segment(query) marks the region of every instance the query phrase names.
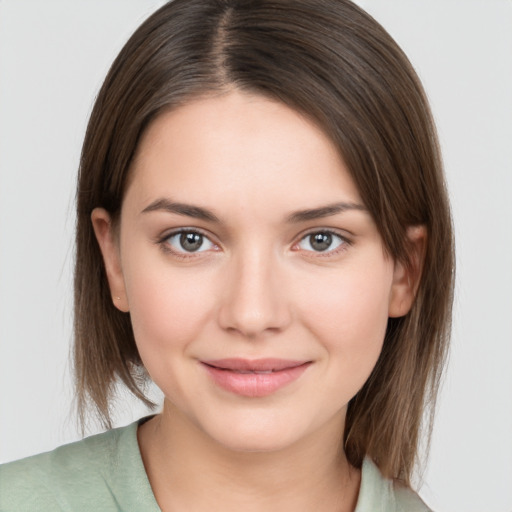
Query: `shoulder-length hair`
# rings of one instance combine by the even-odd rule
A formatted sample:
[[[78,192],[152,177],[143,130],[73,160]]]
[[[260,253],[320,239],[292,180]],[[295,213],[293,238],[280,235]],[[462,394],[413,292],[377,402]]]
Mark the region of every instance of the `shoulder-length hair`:
[[[424,409],[434,404],[447,349],[450,328],[454,265],[452,225],[435,127],[422,86],[408,59],[384,29],[371,17],[348,0],[175,0],[158,9],[131,37],[114,62],[99,93],[89,121],[82,152],[78,180],[75,285],[74,356],[78,407],[83,425],[85,406],[92,404],[106,427],[110,425],[110,404],[119,381],[146,404],[152,404],[144,394],[145,373],[135,342],[129,316],[113,306],[99,247],[94,236],[90,216],[95,206],[107,209],[114,220],[118,219],[133,157],[142,134],[158,115],[198,97],[234,88],[275,99],[304,114],[320,126],[338,148],[381,235],[386,251],[396,260],[409,263],[406,227],[423,224],[428,232],[423,270],[413,307],[405,317],[389,319],[381,356],[367,382],[349,404],[343,441],[347,457],[358,468],[366,455],[372,458],[385,476],[408,483],[416,459]]]

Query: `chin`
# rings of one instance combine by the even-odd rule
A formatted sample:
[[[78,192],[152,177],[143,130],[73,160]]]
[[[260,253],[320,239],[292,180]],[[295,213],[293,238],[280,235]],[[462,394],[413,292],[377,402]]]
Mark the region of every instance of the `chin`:
[[[295,443],[298,439],[288,438],[284,437],[282,432],[275,435],[253,435],[249,434],[238,436],[240,435],[231,435],[226,438],[214,439],[227,450],[242,453],[273,453],[281,451],[289,447]]]

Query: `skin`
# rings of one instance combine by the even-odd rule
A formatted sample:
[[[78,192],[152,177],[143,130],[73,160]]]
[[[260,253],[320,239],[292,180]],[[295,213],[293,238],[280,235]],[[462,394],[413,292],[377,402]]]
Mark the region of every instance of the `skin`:
[[[232,90],[224,95],[197,99],[154,120],[140,142],[122,209],[119,231],[113,230],[108,212],[96,208],[91,217],[104,258],[113,299],[117,308],[130,313],[138,349],[148,372],[165,395],[163,412],[139,428],[139,442],[146,470],[156,498],[162,510],[327,510],[354,510],[360,482],[360,472],[347,463],[341,442],[347,405],[368,378],[381,352],[388,316],[404,316],[411,306],[417,277],[386,255],[380,236],[345,165],[329,138],[315,125],[281,103]],[[224,390],[211,379],[200,361],[236,357],[252,360],[270,357],[311,362],[299,378],[266,397],[246,397]],[[180,243],[179,229],[190,228],[205,236],[199,251],[187,252]],[[349,208],[308,219],[292,214],[341,203]],[[209,210],[217,219],[198,218],[193,210],[169,211],[168,203],[182,203]],[[425,236],[422,227],[409,230],[414,252],[421,253]],[[325,250],[317,250],[311,235],[332,232],[332,244]]]

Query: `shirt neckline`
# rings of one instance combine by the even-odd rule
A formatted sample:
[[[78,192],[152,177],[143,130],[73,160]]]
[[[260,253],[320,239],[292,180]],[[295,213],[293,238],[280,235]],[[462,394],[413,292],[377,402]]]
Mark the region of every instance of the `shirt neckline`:
[[[150,415],[142,418],[127,426],[120,435],[120,442],[126,441],[126,445],[130,446],[128,450],[121,450],[121,456],[119,462],[120,466],[124,471],[121,476],[125,482],[138,481],[136,495],[131,498],[148,512],[162,512],[157,502],[144,466],[137,436],[138,427],[153,418],[156,415]],[[384,512],[395,508],[388,508],[395,503],[392,482],[381,475],[380,471],[370,458],[366,457],[363,461],[361,472],[361,479],[357,503],[354,512],[364,512],[370,510],[374,512]]]

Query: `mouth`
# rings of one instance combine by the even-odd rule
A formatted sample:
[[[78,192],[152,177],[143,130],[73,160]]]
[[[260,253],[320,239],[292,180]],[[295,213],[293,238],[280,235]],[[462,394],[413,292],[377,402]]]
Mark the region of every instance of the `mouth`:
[[[250,360],[238,358],[201,361],[203,367],[216,385],[231,393],[248,397],[264,397],[272,394],[296,380],[303,374],[312,363],[312,361],[275,359],[264,359]]]

